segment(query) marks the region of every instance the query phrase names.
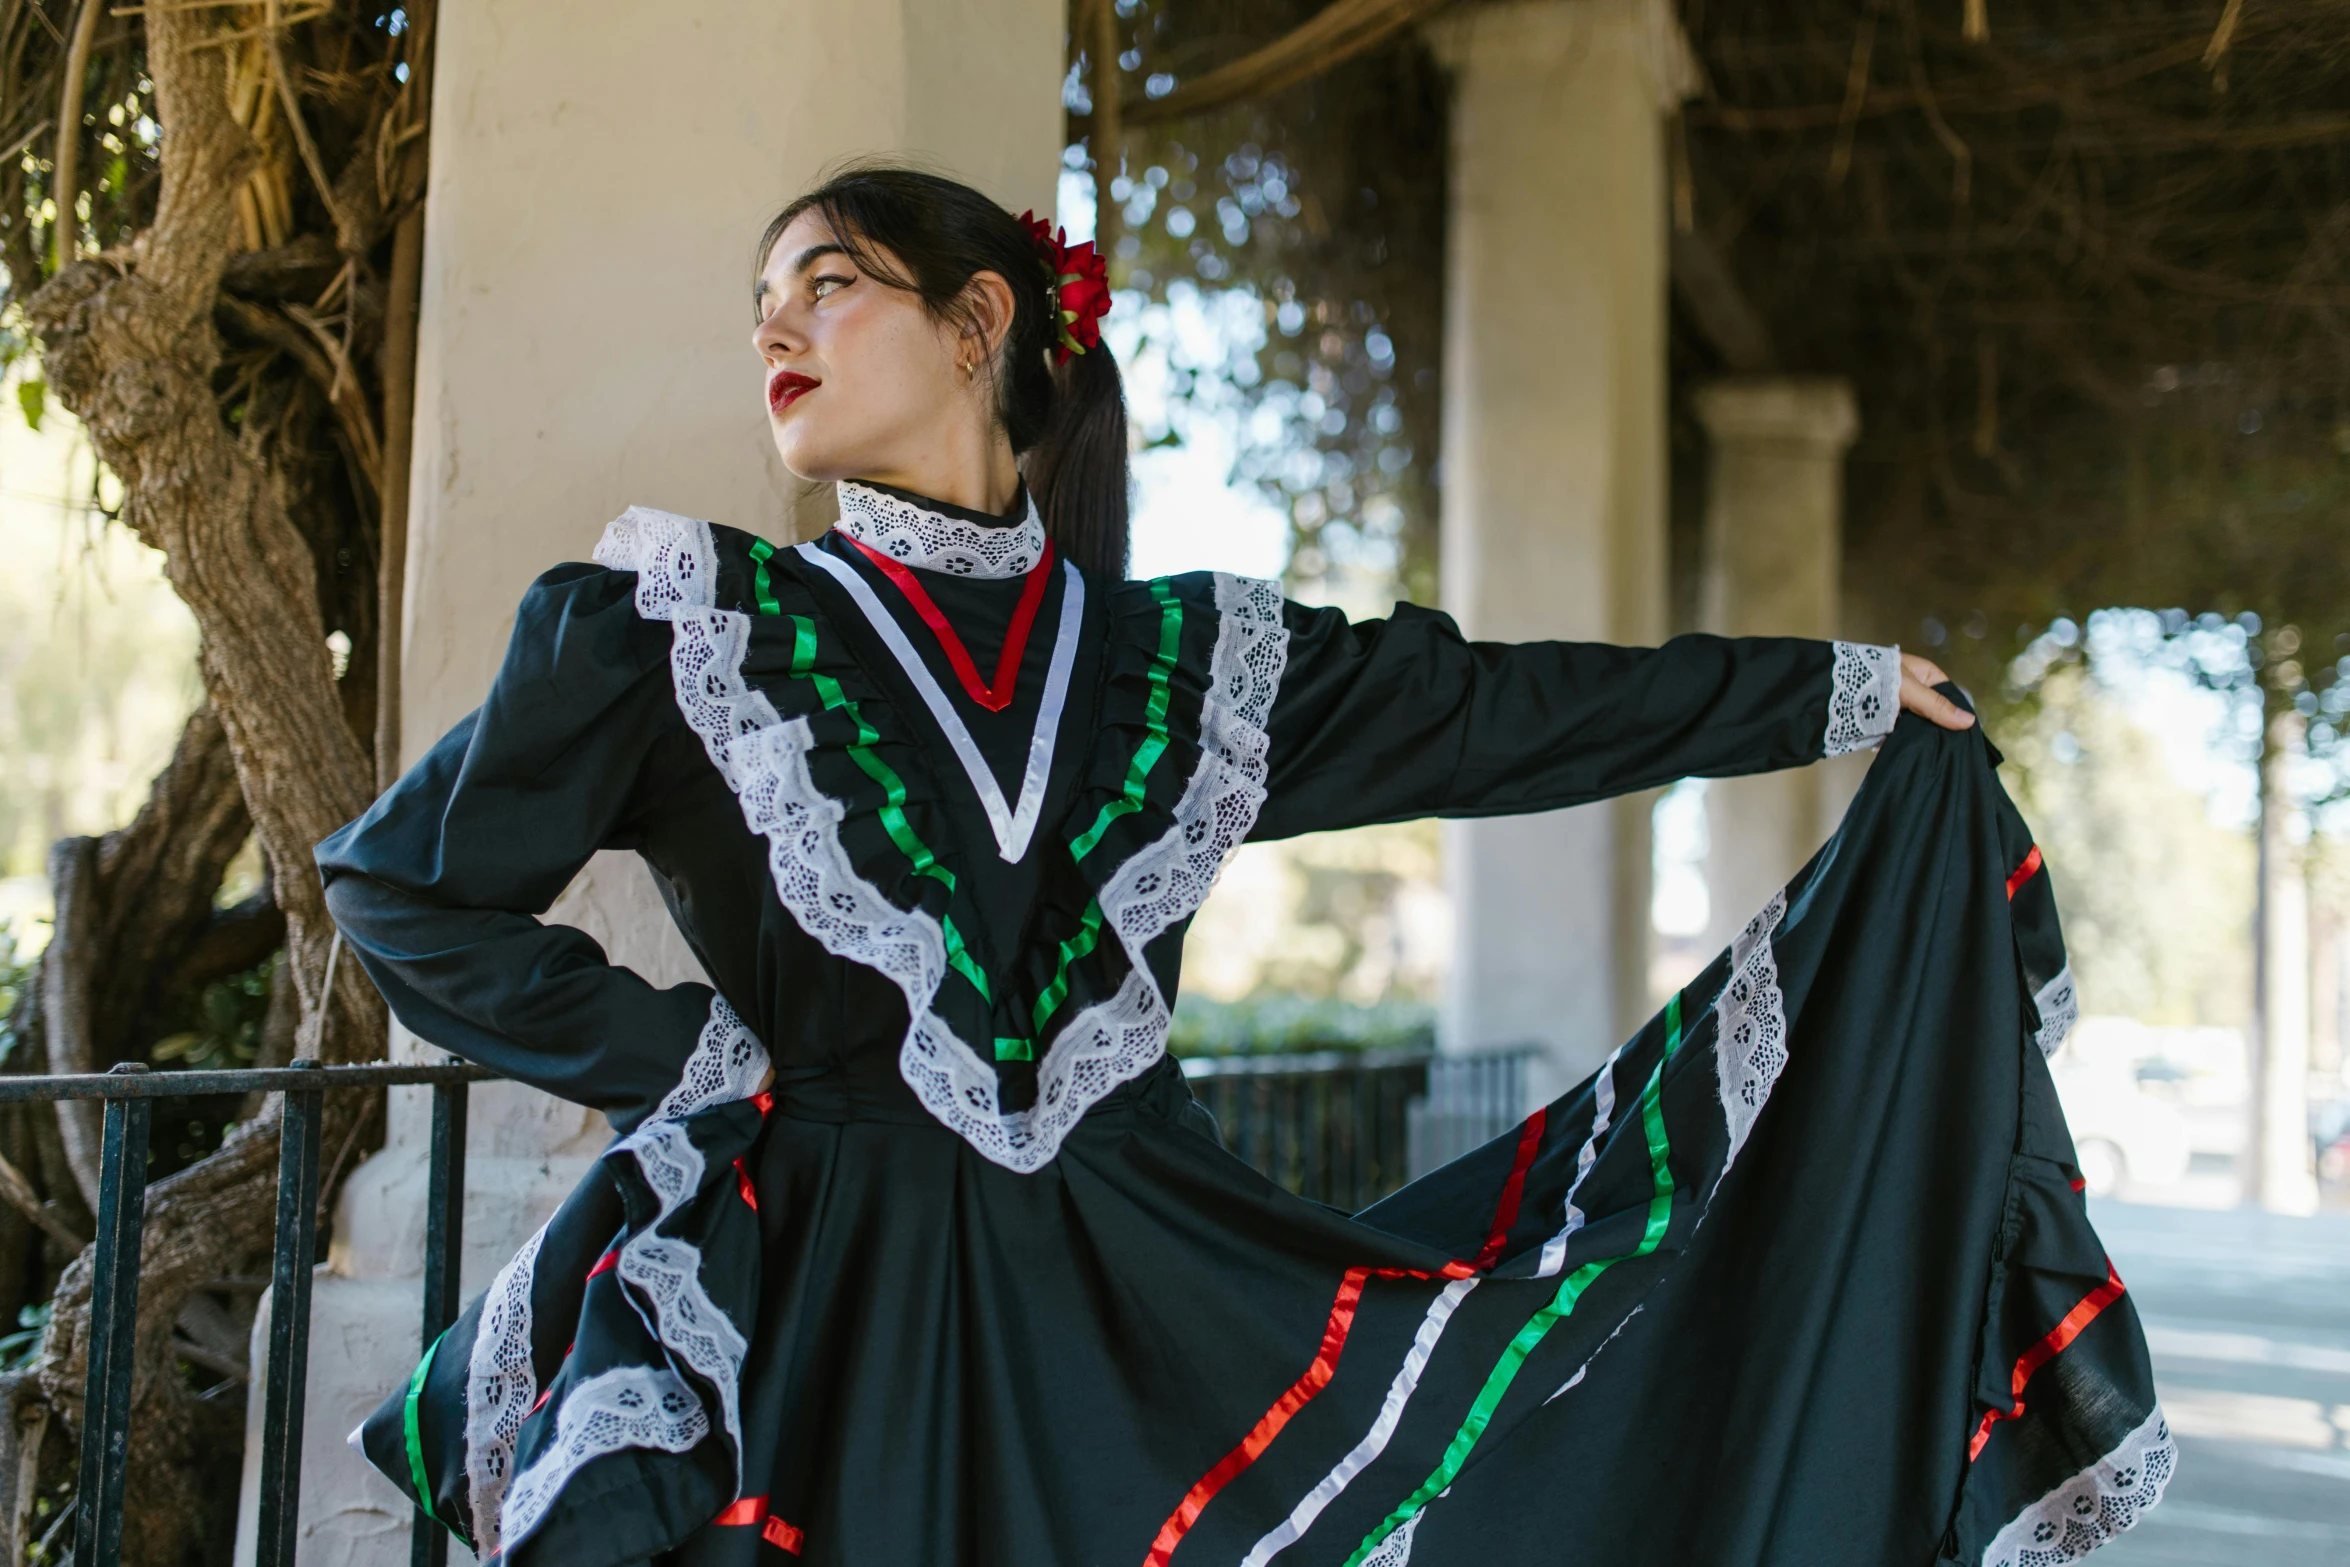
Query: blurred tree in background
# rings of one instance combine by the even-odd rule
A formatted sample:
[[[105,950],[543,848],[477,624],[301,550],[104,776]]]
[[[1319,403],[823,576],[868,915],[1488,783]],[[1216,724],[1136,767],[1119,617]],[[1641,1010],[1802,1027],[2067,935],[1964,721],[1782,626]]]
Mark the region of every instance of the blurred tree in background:
[[[28,421],[68,410],[120,491],[105,511],[156,552],[199,634],[204,700],[130,823],[97,837],[65,837],[49,855],[55,931],[11,1011],[7,1071],[100,1071],[129,1060],[159,1069],[306,1054],[347,1061],[381,1054],[384,1013],[354,963],[333,971],[329,920],[307,868],[311,845],[364,807],[377,785],[377,733],[397,709],[378,629],[397,620],[429,84],[431,9],[300,0],[114,8],[99,0],[0,0],[0,346]],[[224,1554],[234,1522],[243,1347],[227,1282],[269,1249],[277,1106],[192,1102],[157,1128],[136,1346],[126,1561],[155,1565]],[[0,1150],[45,1208],[0,1211],[0,1313],[54,1294],[36,1356],[5,1384],[5,1441],[45,1427],[15,1417],[32,1400],[62,1417],[38,1453],[0,1455],[55,1491],[66,1483],[87,1343],[88,1269],[57,1237],[88,1230],[96,1198],[94,1105],[29,1106],[0,1118]],[[330,1104],[326,1140],[343,1168],[375,1106]],[[15,721],[39,726],[42,669],[17,669]]]

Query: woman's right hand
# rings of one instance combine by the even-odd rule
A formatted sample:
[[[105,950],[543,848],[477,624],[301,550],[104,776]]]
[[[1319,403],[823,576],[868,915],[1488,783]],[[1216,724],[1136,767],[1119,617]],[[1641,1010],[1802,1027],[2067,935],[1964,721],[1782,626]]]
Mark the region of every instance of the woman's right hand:
[[[1917,713],[1943,728],[1956,731],[1973,727],[1976,716],[1933,689],[1950,678],[1937,665],[1919,656],[1903,653],[1901,657],[1902,673],[1900,704],[1902,709]]]

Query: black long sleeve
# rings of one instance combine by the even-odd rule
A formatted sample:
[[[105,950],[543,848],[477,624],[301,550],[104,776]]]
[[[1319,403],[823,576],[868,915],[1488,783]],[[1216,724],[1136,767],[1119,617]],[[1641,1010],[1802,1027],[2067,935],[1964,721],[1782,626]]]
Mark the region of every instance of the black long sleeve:
[[[655,737],[676,726],[668,666],[669,627],[639,619],[630,596],[635,576],[570,564],[543,575],[523,600],[502,669],[484,705],[454,728],[363,816],[319,844],[316,854],[332,916],[401,1021],[423,1039],[562,1097],[603,1110],[625,1129],[672,1088],[710,1013],[712,990],[698,983],[660,989],[608,958],[585,932],[539,919],[599,848],[628,848],[660,790],[659,769],[647,765]]]
[[[1799,765],[1822,757],[1835,726],[1844,750],[1875,743],[1893,724],[1883,669],[1893,662],[1892,649],[1848,648],[1840,669],[1836,643],[1811,639],[1681,636],[1656,649],[1569,642],[1471,643],[1447,615],[1401,604],[1389,620],[1350,623],[1339,611],[1290,605],[1288,662],[1269,726],[1269,795],[1252,836],[1258,839],[1425,816],[1472,817],[1552,810],[1696,776],[1727,776]]]

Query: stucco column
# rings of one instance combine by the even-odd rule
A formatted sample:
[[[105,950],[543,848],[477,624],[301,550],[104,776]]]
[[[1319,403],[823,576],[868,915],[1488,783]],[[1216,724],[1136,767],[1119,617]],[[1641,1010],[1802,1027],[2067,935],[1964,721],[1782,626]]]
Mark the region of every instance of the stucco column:
[[[902,153],[970,180],[1013,207],[1051,211],[1061,148],[1064,8],[1055,0],[877,0],[846,7],[805,0],[705,0],[685,8],[580,0],[465,0],[440,14],[421,315],[406,605],[403,754],[410,762],[481,699],[500,661],[521,592],[549,565],[586,558],[607,521],[636,502],[788,538],[829,508],[783,473],[767,438],[758,364],[750,350],[752,245],[772,212],[845,156]],[[410,1089],[394,1092],[386,1146],[348,1181],[314,1302],[301,1494],[303,1566],[397,1567],[408,1560],[409,1508],[343,1441],[347,1432],[410,1372],[418,1353],[428,1103]],[[610,1137],[601,1117],[508,1084],[473,1090],[463,1284],[476,1293],[587,1169]],[[600,855],[551,913],[603,939],[611,955],[664,984],[700,975],[634,856]],[[238,1560],[252,1560],[260,1420],[251,1417]],[[396,1054],[436,1054],[403,1034]],[[267,1316],[253,1339],[257,1388]]]
[[[2306,719],[2289,710],[2270,721],[2268,754],[2263,765],[2264,807],[2258,829],[2260,893],[2256,916],[2255,963],[2258,1009],[2248,1042],[2247,1133],[2243,1163],[2245,1200],[2275,1213],[2310,1214],[2320,1202],[2308,1116],[2308,1080],[2311,1050],[2311,925],[2305,852],[2287,828],[2295,813],[2290,787],[2291,769],[2306,753]]]
[[[1710,437],[1711,451],[1700,618],[1702,629],[1726,636],[1781,635],[1831,638],[1838,628],[1843,458],[1859,428],[1850,384],[1837,378],[1751,377],[1714,382],[1697,391],[1694,410]],[[1864,771],[1867,758],[1850,758],[1799,770],[1710,782],[1707,788],[1709,898],[1714,942],[1725,945],[1817,848],[1834,825],[1828,818],[1850,795],[1829,776],[1842,761]]]
[[[1441,564],[1444,603],[1473,638],[1512,641],[1550,637],[1652,644],[1667,633],[1666,465],[1666,118],[1696,78],[1671,8],[1660,0],[1546,0],[1455,9],[1429,31],[1455,81],[1448,250]],[[1648,1011],[1649,797],[1533,817],[1447,824],[1444,854],[1459,925],[1442,1033],[1448,1049],[1538,1044],[1550,1067],[1532,1090],[1547,1095],[1588,1072]]]

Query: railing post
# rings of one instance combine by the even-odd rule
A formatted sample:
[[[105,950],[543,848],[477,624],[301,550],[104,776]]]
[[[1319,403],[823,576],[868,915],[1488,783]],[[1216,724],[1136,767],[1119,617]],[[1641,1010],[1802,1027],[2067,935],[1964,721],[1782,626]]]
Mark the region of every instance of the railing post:
[[[278,1197],[263,1425],[256,1567],[293,1567],[296,1551],[302,1438],[312,1277],[315,1260],[320,1124],[324,1094],[320,1088],[287,1089],[281,1119]],[[322,1063],[305,1058],[290,1065],[316,1071]]]
[[[94,1250],[79,1483],[76,1561],[83,1567],[115,1567],[120,1560],[130,1401],[135,1359],[135,1336],[151,1100],[107,1100],[103,1118],[100,1201]],[[143,1063],[121,1063],[112,1072],[127,1075],[148,1071]]]
[[[427,1352],[457,1317],[459,1302],[469,1085],[460,1081],[433,1086],[430,1143],[428,1205],[421,1343]],[[412,1526],[411,1567],[446,1567],[449,1536],[425,1504],[419,1506]]]

